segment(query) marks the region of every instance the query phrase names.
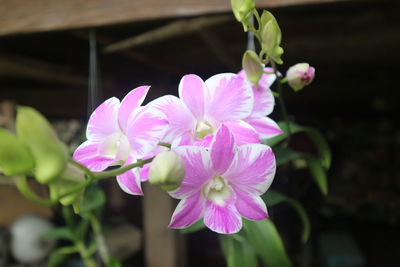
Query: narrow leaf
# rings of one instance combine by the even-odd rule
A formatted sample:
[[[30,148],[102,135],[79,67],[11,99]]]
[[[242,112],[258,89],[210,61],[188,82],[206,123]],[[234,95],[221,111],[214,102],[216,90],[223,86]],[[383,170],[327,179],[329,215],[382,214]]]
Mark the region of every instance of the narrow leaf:
[[[315,156],[308,155],[310,156],[305,157],[309,169],[311,174],[318,186],[320,190],[323,195],[327,195],[328,193],[327,177],[324,169],[322,166],[321,161],[314,157]]]
[[[59,227],[50,230],[43,234],[42,237],[46,239],[63,239],[73,241],[74,239],[73,233],[66,227]]]
[[[76,253],[78,252],[77,248],[74,246],[71,246],[67,247],[62,247],[57,249],[52,252],[47,262],[46,266],[49,267],[53,267],[60,266],[61,263],[66,260],[69,254]]]
[[[287,267],[292,266],[291,262],[287,254],[280,236],[271,220],[267,219],[268,220],[256,221],[252,221],[244,220],[244,228],[247,239],[249,242],[266,265],[270,267]]]
[[[244,267],[242,266],[251,267],[258,267],[257,256],[255,251],[252,246],[249,245],[242,236],[236,234],[234,235],[219,235],[219,239],[224,256],[227,263],[228,267]]]
[[[267,193],[262,196],[264,200],[268,206],[272,206],[280,203],[285,202],[291,205],[295,210],[298,214],[300,218],[303,225],[303,230],[301,239],[304,244],[309,238],[311,230],[311,225],[306,211],[299,201],[296,200],[287,196],[276,191],[269,190]]]

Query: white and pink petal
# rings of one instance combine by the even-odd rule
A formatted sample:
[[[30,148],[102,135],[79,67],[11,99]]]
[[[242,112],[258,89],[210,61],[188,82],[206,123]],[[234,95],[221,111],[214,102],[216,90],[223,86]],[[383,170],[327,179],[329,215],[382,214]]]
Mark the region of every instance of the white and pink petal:
[[[275,157],[270,147],[262,144],[248,144],[237,147],[238,149],[234,159],[230,167],[223,176],[233,186],[250,193],[260,195],[266,192],[272,182],[275,175],[276,167]]]
[[[231,163],[234,158],[236,146],[235,140],[233,135],[229,128],[223,124],[218,128],[218,129],[211,143],[210,150],[210,154],[214,172],[217,174],[221,174],[225,172],[229,167]]]
[[[206,117],[209,118],[212,124],[216,125],[225,121],[245,118],[249,116],[252,110],[254,101],[253,93],[250,87],[248,86],[246,81],[237,75],[232,73],[224,73],[213,76],[204,82],[208,88],[208,93],[206,105]]]
[[[113,97],[100,104],[91,115],[89,119],[86,134],[87,139],[100,140],[118,131],[119,131],[118,118],[117,120],[118,115],[118,111],[120,106],[120,102],[117,98]]]
[[[235,137],[236,143],[239,146],[244,144],[255,143],[260,143],[261,141],[258,132],[249,124],[242,120],[235,120],[231,121],[227,121],[223,123],[228,127]]]
[[[250,125],[256,130],[259,135],[261,139],[267,139],[282,134],[283,132],[275,121],[267,117],[259,117],[257,118],[251,117],[244,119],[245,123],[246,122]]]
[[[242,227],[242,220],[240,214],[234,204],[235,203],[230,203],[224,206],[221,206],[212,202],[213,201],[207,201],[204,216],[204,224],[210,229],[215,232],[222,234],[231,234],[239,232]]]
[[[199,76],[192,74],[183,76],[181,80],[179,86],[179,93],[180,99],[184,102],[186,106],[191,112],[195,118],[200,119],[204,118],[205,101],[207,90],[203,80]]]
[[[139,171],[138,167],[133,169],[129,170],[122,174],[116,177],[119,185],[123,191],[129,194],[134,195],[143,195],[143,192],[141,188],[141,180]],[[134,162],[133,158],[131,156],[125,163],[123,166],[125,166]]]
[[[191,225],[197,221],[203,216],[204,206],[204,200],[201,196],[200,192],[199,192],[181,200],[177,206],[173,214],[170,222],[169,227],[178,229],[187,227]]]
[[[134,89],[129,92],[124,98],[121,102],[121,103],[118,114],[118,119],[119,125],[121,129],[124,133],[126,133],[128,122],[131,116],[135,110],[136,109],[141,106],[150,88],[150,86],[142,86]]]
[[[158,110],[154,108],[148,107],[141,107],[132,116],[128,123],[127,134],[128,139],[131,147],[131,153],[135,155],[136,158],[141,158],[145,156],[155,148],[165,135],[168,129],[168,121],[163,113]]]
[[[107,168],[114,162],[114,158],[105,156],[99,154],[100,143],[95,141],[87,140],[78,147],[75,151],[73,155],[73,159],[93,171],[101,171]]]
[[[244,191],[237,187],[233,186],[235,192],[237,197],[236,200],[235,205],[240,214],[247,219],[252,220],[262,220],[268,218],[267,208],[264,202],[260,196]]]

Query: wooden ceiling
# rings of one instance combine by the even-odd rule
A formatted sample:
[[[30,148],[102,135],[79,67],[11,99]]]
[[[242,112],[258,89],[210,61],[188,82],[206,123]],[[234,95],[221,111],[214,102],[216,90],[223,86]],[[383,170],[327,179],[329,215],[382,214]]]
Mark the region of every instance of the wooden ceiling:
[[[99,13],[88,6],[92,1],[86,1],[78,13],[72,12],[75,1],[59,1],[71,4],[70,9],[65,8],[65,14],[92,12],[92,22],[62,22],[53,18],[54,24],[48,29],[32,22],[32,28],[26,27],[28,23],[5,27],[5,11],[0,11],[0,70],[0,99],[8,98],[22,104],[33,105],[51,117],[86,117],[87,102],[88,50],[88,31],[86,27],[104,25],[95,29],[99,52],[99,63],[103,92],[101,100],[114,95],[121,97],[134,87],[144,84],[152,84],[150,99],[164,93],[177,94],[177,85],[181,76],[187,73],[197,73],[205,79],[219,72],[237,72],[240,68],[241,56],[246,48],[246,35],[227,9],[226,1],[170,1],[175,5],[185,2],[192,11],[170,10],[153,9],[159,19],[141,18],[138,12],[130,12],[132,18],[119,21],[100,22]],[[286,95],[294,112],[318,112],[322,114],[356,113],[372,114],[377,111],[393,113],[398,110],[397,100],[399,96],[397,77],[400,56],[398,50],[400,43],[399,1],[390,0],[362,1],[338,1],[324,4],[329,1],[257,1],[275,7],[270,9],[276,16],[283,32],[284,62],[282,73],[291,65],[300,62],[308,62],[316,67],[317,77],[311,86],[297,94],[288,91]],[[184,24],[191,23],[194,15],[207,14],[211,20],[223,17],[229,18],[204,28],[192,30],[150,43],[145,43],[111,53],[104,53],[105,48],[127,38],[142,36],[154,32],[184,20]],[[52,10],[50,4],[42,8],[43,15]],[[127,0],[119,7],[109,6],[118,15],[116,8],[127,7]],[[28,34],[14,34],[30,31],[49,31],[54,31]],[[10,6],[21,1],[4,1]],[[156,1],[147,0],[147,8]],[[206,9],[206,3],[215,5]],[[48,2],[41,0],[36,5]],[[104,6],[99,4],[99,9],[104,10]],[[309,4],[304,2],[321,2]]]

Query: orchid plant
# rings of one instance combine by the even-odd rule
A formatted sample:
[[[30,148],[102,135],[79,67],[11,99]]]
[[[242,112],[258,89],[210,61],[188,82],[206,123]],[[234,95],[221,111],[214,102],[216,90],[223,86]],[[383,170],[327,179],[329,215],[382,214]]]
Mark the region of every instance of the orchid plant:
[[[251,31],[260,45],[261,50],[257,53],[251,50],[245,52],[243,58],[243,69],[238,73],[221,73],[204,80],[195,74],[183,75],[178,87],[179,98],[170,94],[156,99],[146,105],[142,104],[151,86],[142,86],[134,89],[121,101],[114,97],[107,100],[97,107],[90,117],[86,131],[87,140],[78,147],[71,158],[66,148],[56,136],[48,121],[34,109],[27,107],[19,107],[16,120],[16,135],[0,128],[0,169],[7,176],[11,176],[21,193],[31,200],[44,205],[60,204],[73,207],[75,212],[91,223],[94,233],[101,236],[101,227],[95,215],[96,211],[86,205],[90,199],[104,200],[104,195],[92,186],[97,180],[115,177],[122,190],[130,195],[144,195],[140,184],[147,181],[166,190],[171,197],[180,201],[171,217],[170,227],[180,229],[184,232],[193,232],[206,227],[220,235],[221,246],[229,266],[257,266],[260,260],[269,266],[292,266],[273,222],[268,217],[267,207],[285,201],[292,205],[299,214],[304,226],[302,240],[306,243],[311,229],[304,208],[297,201],[274,191],[268,190],[275,177],[276,166],[297,159],[304,159],[323,194],[327,193],[326,171],[329,167],[331,158],[329,148],[321,134],[313,128],[299,126],[288,119],[283,96],[283,87],[287,82],[296,92],[312,82],[316,71],[306,63],[297,64],[289,69],[285,78],[278,70],[277,65],[282,64],[281,31],[275,17],[265,9],[260,17],[253,0],[231,0],[234,15],[246,31]],[[98,243],[88,247],[79,235],[57,231],[49,235],[70,239],[74,244],[69,248],[62,248],[53,255],[66,255],[79,252],[87,266],[96,266],[92,256],[97,246],[103,246],[101,238],[97,238]],[[307,154],[293,150],[289,142],[291,135],[301,131],[305,132],[318,148],[318,155]],[[45,200],[34,193],[28,186],[27,177],[32,177],[49,188],[50,198]],[[276,122],[267,116],[273,112],[276,97],[279,103],[284,122]],[[104,249],[99,249],[106,266],[118,266],[115,260],[106,253]],[[72,215],[65,211],[66,220]],[[255,26],[251,21],[252,15],[256,20]]]

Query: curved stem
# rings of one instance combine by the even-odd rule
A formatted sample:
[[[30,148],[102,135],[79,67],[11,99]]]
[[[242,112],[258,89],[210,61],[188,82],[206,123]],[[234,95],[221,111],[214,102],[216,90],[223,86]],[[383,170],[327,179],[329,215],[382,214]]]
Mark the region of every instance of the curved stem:
[[[97,217],[93,214],[91,214],[89,218],[93,231],[98,248],[99,253],[102,260],[105,266],[109,262],[110,256],[104,237],[102,232],[101,225]]]
[[[277,88],[279,96],[278,98],[279,104],[281,108],[282,115],[286,125],[287,131],[287,144],[289,143],[291,136],[290,122],[289,121],[286,108],[283,97],[282,82],[282,78],[279,74],[277,70],[275,62],[271,61],[271,64],[274,70],[277,80]]]
[[[139,160],[135,163],[130,164],[123,167],[107,171],[99,172],[95,172],[94,171],[93,176],[95,180],[103,179],[111,177],[114,177],[124,173],[125,172],[131,169],[138,167],[142,167],[146,164],[151,162],[154,158],[153,156],[152,158],[151,158],[144,160]]]
[[[83,242],[79,241],[75,243],[75,244],[83,261],[84,261],[86,267],[97,267],[97,265],[90,255],[87,248],[86,247]]]
[[[57,201],[46,199],[39,197],[36,193],[31,190],[28,184],[27,180],[25,176],[19,176],[17,177],[16,178],[16,185],[19,191],[20,192],[28,199],[40,205],[51,206],[57,203]]]

